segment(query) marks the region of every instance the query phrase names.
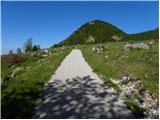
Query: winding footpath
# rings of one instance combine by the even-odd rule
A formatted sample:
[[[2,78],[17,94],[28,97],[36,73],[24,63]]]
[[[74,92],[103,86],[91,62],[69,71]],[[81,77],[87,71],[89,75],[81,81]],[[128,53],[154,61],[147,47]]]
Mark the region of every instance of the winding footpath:
[[[36,107],[32,118],[46,118],[50,119],[57,118],[65,119],[70,118],[105,118],[134,118],[134,115],[126,107],[123,100],[115,93],[113,89],[108,86],[93,72],[92,71],[91,67],[87,64],[82,55],[81,51],[77,49],[74,49],[63,61],[56,71],[55,73],[50,80],[46,83],[44,87],[44,91],[41,95],[43,99],[43,102],[41,103]]]

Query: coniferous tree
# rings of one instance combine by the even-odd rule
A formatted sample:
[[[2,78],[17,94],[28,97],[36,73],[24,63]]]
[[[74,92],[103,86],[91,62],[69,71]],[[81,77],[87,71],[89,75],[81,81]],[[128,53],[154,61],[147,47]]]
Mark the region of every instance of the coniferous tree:
[[[13,50],[10,50],[9,53],[11,56],[13,54]]]
[[[20,48],[17,48],[17,54],[22,54],[22,52]]]
[[[27,52],[32,51],[32,38],[29,38],[24,44],[24,51]]]
[[[40,45],[37,45],[38,50],[42,49],[40,47]]]
[[[33,51],[37,51],[38,49],[38,48],[35,44],[33,47]]]

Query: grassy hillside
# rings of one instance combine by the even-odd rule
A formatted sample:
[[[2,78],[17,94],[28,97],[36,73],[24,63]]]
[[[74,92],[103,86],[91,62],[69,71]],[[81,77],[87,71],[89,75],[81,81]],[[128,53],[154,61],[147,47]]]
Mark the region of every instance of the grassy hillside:
[[[140,41],[144,40],[157,39],[159,39],[159,28],[154,29],[156,30],[151,30],[139,33],[135,34],[130,34],[129,37],[131,40],[142,40]]]
[[[159,85],[158,80],[159,80],[158,76],[159,74],[158,69],[159,65],[158,60],[158,41],[156,40],[150,47],[149,49],[134,49],[130,51],[123,51],[123,46],[128,43],[126,42],[109,42],[102,45],[108,47],[100,53],[96,53],[92,51],[92,47],[96,45],[87,45],[79,46],[83,53],[83,55],[88,63],[93,69],[98,74],[103,76],[104,80],[108,83],[112,85],[110,78],[117,79],[119,79],[125,75],[132,75],[132,77],[138,80],[142,81],[143,84],[145,88],[146,89],[157,95],[158,95]],[[146,44],[150,41],[145,41]]]
[[[88,22],[83,25],[75,31],[67,38],[59,43],[54,45],[53,47],[68,45],[85,44],[92,44],[101,43],[117,41],[130,41],[143,40],[158,39],[159,37],[159,28],[158,28],[154,30],[146,31],[141,33],[133,34],[128,34],[124,32],[115,26],[109,23],[102,21],[98,20],[94,20],[89,22]]]
[[[27,55],[20,55],[19,59],[17,61],[17,57],[13,57],[16,55],[8,56],[3,56],[2,59],[2,76],[3,80],[5,79],[6,81],[3,81],[1,93],[1,99],[2,113],[1,111],[2,118],[31,118],[32,113],[35,105],[42,101],[41,100],[39,94],[40,93],[42,92],[45,81],[46,83],[50,78],[51,76],[64,58],[71,50],[69,47],[64,49],[59,48],[51,49],[49,52],[48,56],[45,57],[34,54],[35,56],[31,55],[34,53],[31,53]],[[23,68],[22,70],[17,73],[14,77],[10,77],[14,69],[16,69],[17,68]]]
[[[63,41],[58,44],[58,45],[62,46],[60,45],[67,45],[82,44],[99,43],[101,43],[111,41],[118,41],[127,40],[128,38],[127,39],[127,34],[118,28],[113,25],[109,23],[107,23],[103,21],[97,20],[93,20],[95,21],[91,21],[81,26],[80,28],[73,32],[73,34],[72,34],[67,38]]]

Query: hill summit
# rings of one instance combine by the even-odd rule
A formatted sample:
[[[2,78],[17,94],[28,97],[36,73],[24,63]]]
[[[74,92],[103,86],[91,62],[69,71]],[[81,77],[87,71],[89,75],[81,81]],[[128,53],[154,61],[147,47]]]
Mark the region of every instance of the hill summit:
[[[67,38],[59,43],[54,45],[53,47],[67,45],[85,44],[90,44],[103,43],[113,41],[127,41],[127,40],[131,41],[140,40],[140,41],[145,40],[155,39],[159,39],[159,27],[153,30],[151,30],[135,34],[128,34],[123,31],[115,26],[109,23],[99,20],[94,20],[86,23],[79,28],[75,31]]]
[[[103,21],[97,20],[92,20],[94,21],[90,21],[83,25],[78,29],[75,31],[67,38],[58,44],[59,45],[66,45],[83,44],[100,43],[111,41],[118,41],[127,40],[127,34],[118,28],[113,25],[109,23],[107,23]]]

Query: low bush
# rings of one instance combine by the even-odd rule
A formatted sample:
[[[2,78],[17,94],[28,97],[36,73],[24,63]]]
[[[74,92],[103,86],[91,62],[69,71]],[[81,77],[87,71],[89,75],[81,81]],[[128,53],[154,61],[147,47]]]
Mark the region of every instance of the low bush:
[[[27,59],[26,55],[22,54],[24,55],[20,54],[15,54],[11,55],[3,55],[1,56],[1,60],[2,64],[8,63],[12,64],[16,64],[22,62]]]

